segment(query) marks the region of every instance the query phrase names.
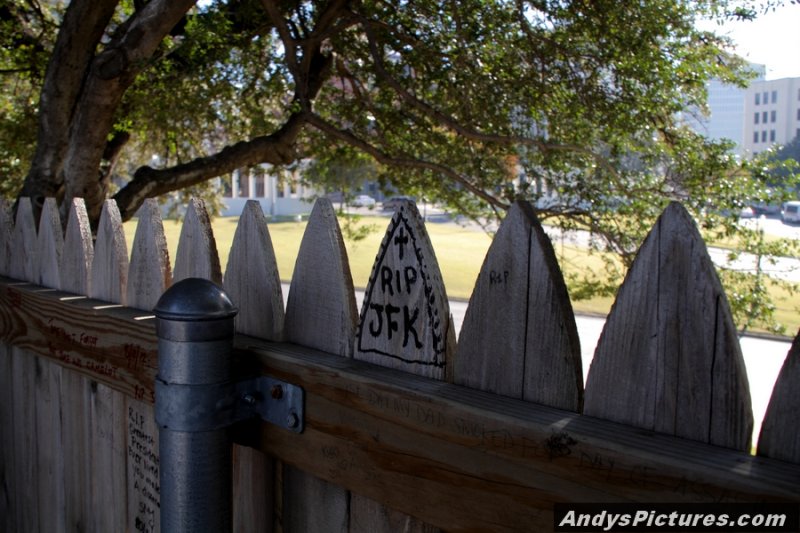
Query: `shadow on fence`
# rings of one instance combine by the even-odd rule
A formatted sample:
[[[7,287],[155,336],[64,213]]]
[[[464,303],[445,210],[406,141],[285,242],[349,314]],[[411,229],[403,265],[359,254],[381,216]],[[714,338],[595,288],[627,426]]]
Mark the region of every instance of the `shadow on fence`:
[[[413,202],[397,208],[379,248],[359,317],[345,249],[334,210],[327,200],[317,201],[303,237],[285,310],[274,253],[264,216],[257,202],[249,202],[240,220],[223,276],[207,213],[199,200],[189,204],[172,269],[157,204],[150,199],[142,209],[130,259],[115,202],[106,201],[94,243],[82,200],[73,202],[64,234],[55,201],[47,199],[37,231],[29,200],[21,199],[14,221],[8,204],[0,204],[0,508],[5,531],[159,531],[158,433],[152,407],[158,355],[151,308],[172,283],[195,276],[221,284],[238,309],[236,342],[239,365],[301,385],[306,391],[306,429],[301,436],[254,422],[233,429],[234,530],[239,531],[332,531],[539,530],[553,527],[553,502],[800,501],[800,346],[796,339],[780,374],[758,438],[756,458],[750,455],[753,419],[745,367],[726,298],[702,240],[688,213],[677,202],[668,206],[644,242],[618,294],[601,337],[584,387],[578,336],[569,297],[551,245],[528,203],[513,205],[485,257],[457,343],[445,288],[424,224]]]

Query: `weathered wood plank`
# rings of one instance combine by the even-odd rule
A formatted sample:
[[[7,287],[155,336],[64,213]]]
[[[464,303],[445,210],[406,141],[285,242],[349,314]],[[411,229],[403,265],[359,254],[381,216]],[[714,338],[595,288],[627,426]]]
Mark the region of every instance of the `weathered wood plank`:
[[[51,360],[28,354],[24,354],[34,361],[35,407],[36,441],[35,445],[37,461],[38,486],[37,505],[40,530],[57,533],[66,531],[65,509],[64,458],[61,436],[62,429],[60,392],[62,368]]]
[[[0,275],[10,276],[10,266],[13,235],[13,220],[10,202],[0,197]]]
[[[224,287],[231,300],[240,310],[236,320],[236,327],[239,332],[268,340],[282,340],[284,325],[284,313],[281,283],[273,248],[265,217],[258,202],[250,199],[246,204],[236,230],[230,252],[224,280]],[[213,243],[213,234],[209,238]]]
[[[436,258],[422,219],[414,203],[406,200],[395,211],[383,240],[366,289],[357,332],[354,353],[356,359],[438,380],[452,379],[450,365],[455,345],[448,300]],[[353,494],[351,500],[351,525],[357,524],[363,532],[391,531],[394,524],[404,524],[412,530],[423,530],[426,526],[417,520],[384,506],[362,492]],[[405,509],[405,513],[417,514],[414,509]]]
[[[37,238],[36,225],[30,200],[29,198],[20,198],[18,205],[12,236],[12,250],[9,268],[10,276],[16,279],[38,283],[38,272],[36,266],[36,246]]]
[[[126,305],[127,281],[129,263],[126,240],[119,211],[114,200],[105,200],[98,228],[92,266],[89,297],[112,303]]]
[[[39,485],[39,475],[37,451],[36,397],[35,370],[36,363],[35,358],[24,350],[15,347],[11,349],[12,355],[13,427],[15,458],[14,469],[14,484],[16,495],[16,526],[18,531],[39,531],[39,511],[38,507]]]
[[[110,305],[106,302],[84,298],[75,298],[73,294],[43,289],[39,286],[20,283],[16,280],[0,277],[0,340],[30,352],[56,360],[62,365],[134,398],[152,403],[154,381],[157,369],[157,341],[153,319],[142,319],[143,312]]]
[[[163,293],[171,284],[172,277],[168,249],[159,207],[156,199],[147,199],[138,212],[138,222],[132,250],[129,270],[127,292],[127,306],[145,310],[152,310]]]
[[[110,387],[89,380],[87,395],[85,399],[86,416],[89,423],[88,441],[92,454],[92,464],[90,469],[89,490],[84,497],[89,503],[91,531],[149,531],[138,527],[135,521],[126,519],[126,511],[134,500],[125,492],[129,484],[125,484],[126,468],[126,458],[130,453],[126,439],[126,420],[129,415],[126,408],[126,396]]]
[[[258,366],[261,372],[302,386],[306,395],[305,432],[299,435],[262,423],[256,444],[259,449],[299,468],[317,473],[321,478],[425,519],[428,523],[452,530],[545,530],[551,527],[553,501],[646,501],[651,502],[712,501],[800,501],[800,465],[656,433],[577,414],[431,380],[294,345],[263,342],[248,336],[238,337],[239,359]],[[66,295],[0,277],[0,339],[46,357],[133,395],[133,383],[151,383],[155,375],[155,332],[151,321],[136,320],[128,309],[93,309],[93,301],[60,298]],[[140,346],[143,360],[124,346]],[[73,340],[96,337],[96,343]]]
[[[367,286],[356,336],[354,355],[357,359],[441,380],[445,379],[449,352],[454,348],[452,340],[454,334],[450,321],[449,305],[436,258],[421,217],[414,203],[407,200],[395,211],[383,240]]]
[[[173,283],[191,277],[205,278],[221,285],[222,283],[222,274],[218,254],[209,216],[202,200],[192,199],[187,208],[177,248],[173,274]]]
[[[91,272],[94,255],[94,248],[90,223],[84,201],[80,198],[74,198],[70,208],[65,235],[63,252],[61,260],[60,289],[69,292],[81,295],[88,295],[91,282]]]
[[[68,531],[101,531],[94,527],[97,517],[116,511],[110,501],[97,506],[90,497],[93,472],[104,463],[100,459],[107,451],[92,447],[92,435],[99,433],[92,428],[101,427],[91,421],[89,400],[92,384],[91,380],[73,370],[63,369],[60,396],[62,423],[62,445],[64,456],[65,522]],[[75,198],[70,206],[64,240],[59,277],[59,289],[80,295],[88,295],[94,254],[94,248],[89,220],[83,199]],[[87,460],[87,450],[93,450],[93,460]],[[113,488],[120,484],[107,484],[104,488]]]
[[[358,314],[346,250],[335,213],[329,199],[318,199],[312,211],[299,250],[288,298],[286,316],[286,337],[289,342],[321,350],[344,357],[351,356]],[[345,489],[323,480],[318,477],[288,465],[283,466],[283,525],[285,531],[334,532],[348,532],[349,526],[351,497]],[[356,498],[352,501],[361,501],[365,498]]]
[[[17,493],[20,489],[16,486],[15,465],[18,460],[15,453],[13,379],[12,372],[12,348],[0,341],[0,528],[4,531],[17,531],[16,521]]]
[[[746,372],[736,332],[725,295],[703,241],[691,217],[679,203],[673,201],[663,213],[643,244],[620,289],[601,336],[587,379],[584,413],[668,434],[741,450],[749,450],[753,427],[753,420]]]
[[[351,358],[358,315],[358,311],[354,295],[353,283],[344,242],[333,206],[328,199],[321,198],[316,201],[300,246],[288,297],[286,313],[286,339],[290,342]]]
[[[158,533],[160,529],[159,464],[158,455],[159,450],[158,427],[154,418],[153,405],[130,398],[120,398],[119,404],[124,405],[125,416],[119,417],[120,410],[115,409],[107,414],[116,420],[124,422],[126,438],[122,454],[127,460],[127,530]],[[124,464],[119,457],[114,459],[117,464]]]
[[[280,340],[283,334],[284,318],[282,291],[277,265],[265,218],[258,202],[250,200],[246,203],[235,233],[224,278],[224,286],[230,299],[239,309],[235,325],[237,332],[268,340]],[[234,503],[233,520],[234,531],[244,533],[251,531],[266,532],[273,530],[274,470],[274,461],[261,452],[249,447],[233,445],[233,499]]]
[[[260,449],[332,482],[449,531],[543,531],[552,528],[552,502],[632,501],[649,502],[741,502],[786,500],[800,501],[800,466],[753,456],[748,453],[657,433],[566,411],[439,382],[345,358],[335,358],[292,345],[264,344],[242,337],[243,357],[260,360],[263,372],[303,386],[306,395],[305,430],[301,436],[262,423]]]
[[[63,369],[62,373],[60,398],[62,422],[61,444],[64,456],[64,480],[65,510],[64,521],[67,531],[73,532],[82,531],[102,531],[93,527],[93,517],[98,513],[106,512],[107,505],[101,506],[94,506],[90,498],[91,490],[90,480],[92,467],[96,462],[96,455],[102,455],[104,450],[92,448],[89,440],[91,424],[88,398],[90,389],[90,380],[75,371]],[[91,461],[87,456],[88,449],[92,451]]]
[[[480,271],[462,326],[454,366],[454,382],[469,387],[578,412],[582,408],[583,378],[579,339],[569,296],[550,241],[527,202],[519,202],[513,205],[497,231]]]
[[[39,228],[36,248],[37,252],[38,276],[36,282],[46,287],[60,288],[60,273],[62,252],[64,243],[63,229],[56,200],[52,198],[46,198],[39,223]]]
[[[800,332],[793,342],[776,381],[762,425],[758,442],[758,455],[782,460],[800,464],[800,401]]]

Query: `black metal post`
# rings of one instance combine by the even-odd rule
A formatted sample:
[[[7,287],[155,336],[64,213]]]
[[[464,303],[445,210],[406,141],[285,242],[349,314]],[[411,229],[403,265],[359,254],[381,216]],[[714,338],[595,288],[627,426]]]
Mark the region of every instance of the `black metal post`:
[[[176,283],[162,295],[155,308],[159,349],[158,372],[156,383],[156,418],[159,428],[161,532],[166,533],[209,531],[225,533],[232,530],[231,471],[231,443],[227,429],[229,421],[219,415],[221,411],[220,398],[232,397],[231,362],[236,309],[222,289],[206,279],[189,278]]]

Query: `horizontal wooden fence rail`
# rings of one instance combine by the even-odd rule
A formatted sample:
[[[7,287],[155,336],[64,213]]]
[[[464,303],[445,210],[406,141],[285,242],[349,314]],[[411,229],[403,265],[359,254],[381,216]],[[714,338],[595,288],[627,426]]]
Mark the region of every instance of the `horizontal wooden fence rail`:
[[[251,423],[237,429],[236,438],[277,458],[355,492],[365,494],[447,530],[540,530],[552,527],[552,503],[561,501],[728,502],[800,501],[800,466],[643,430],[608,421],[439,382],[286,343],[270,343],[245,336],[237,336],[239,371],[259,371],[302,386],[306,394],[306,430],[299,435],[259,422],[255,433]],[[128,395],[151,402],[155,376],[156,340],[152,317],[125,307],[109,308],[103,303],[0,277],[0,337],[3,341],[58,363]]]
[[[751,455],[753,421],[746,371],[724,293],[691,216],[676,202],[668,207],[643,244],[616,298],[584,384],[577,331],[567,290],[550,243],[529,204],[516,203],[501,224],[480,271],[457,343],[445,288],[422,218],[412,203],[401,205],[389,221],[359,313],[342,236],[331,203],[320,200],[313,209],[299,253],[285,309],[267,223],[257,203],[249,203],[238,224],[225,274],[221,270],[209,220],[201,201],[189,204],[173,268],[168,255],[158,206],[149,200],[141,211],[130,258],[115,203],[107,202],[94,240],[81,200],[74,201],[64,233],[54,199],[47,200],[37,228],[29,201],[22,199],[13,217],[9,205],[0,201],[0,529],[7,531],[160,531],[158,431],[152,411],[159,352],[152,307],[172,283],[191,277],[210,279],[223,288],[239,311],[235,323],[235,373],[268,376],[302,387],[305,397],[303,432],[299,434],[258,421],[241,422],[233,428],[233,530],[238,531],[545,531],[553,526],[553,504],[561,502],[800,502],[800,341],[795,340],[778,379],[757,443],[757,455]]]

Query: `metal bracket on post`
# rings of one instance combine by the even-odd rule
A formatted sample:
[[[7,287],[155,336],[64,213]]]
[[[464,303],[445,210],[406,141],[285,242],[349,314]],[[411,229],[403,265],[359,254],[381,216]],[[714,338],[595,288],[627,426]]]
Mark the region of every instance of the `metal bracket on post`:
[[[156,419],[161,427],[178,431],[208,431],[226,428],[238,422],[258,417],[274,425],[301,434],[304,428],[304,392],[301,387],[267,376],[261,376],[238,381],[198,385],[168,383],[157,377],[155,385],[156,396],[159,400],[156,404]]]
[[[223,290],[207,279],[189,278],[176,283],[162,295],[154,309],[159,348],[158,371],[155,386],[155,416],[159,429],[159,444],[161,531],[168,533],[207,531],[226,533],[232,531],[232,443],[227,429],[234,423],[259,416],[264,420],[298,433],[304,431],[303,392],[301,388],[269,377],[255,377],[237,381],[232,378],[232,360],[235,308]]]

